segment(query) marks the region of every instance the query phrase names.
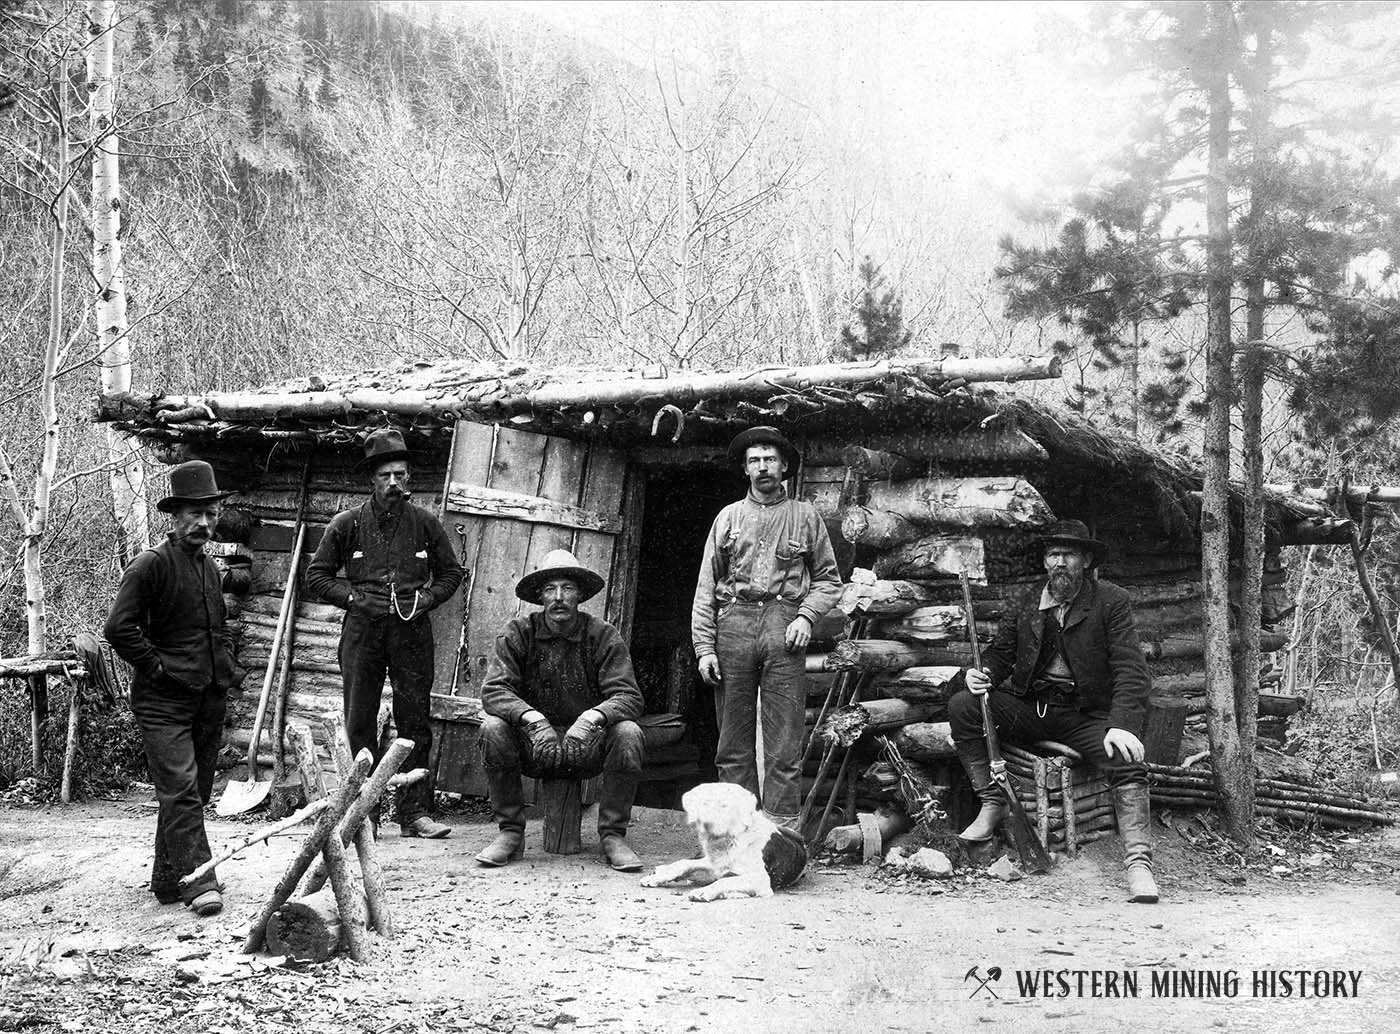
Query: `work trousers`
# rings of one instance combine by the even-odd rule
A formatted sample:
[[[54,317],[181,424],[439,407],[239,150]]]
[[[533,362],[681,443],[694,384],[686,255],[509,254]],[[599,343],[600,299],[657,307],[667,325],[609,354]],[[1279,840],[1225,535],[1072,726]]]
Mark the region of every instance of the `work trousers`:
[[[148,769],[159,805],[150,888],[162,902],[189,901],[219,885],[213,870],[188,886],[180,887],[178,880],[212,858],[204,824],[203,811],[211,797],[226,705],[227,689],[211,684],[199,691],[138,677],[132,681],[130,704],[142,735]]]
[[[778,820],[794,819],[800,811],[800,768],[807,685],[804,651],[787,652],[785,641],[786,627],[797,617],[798,605],[792,601],[736,602],[724,606],[717,615],[716,648],[722,679],[716,691],[716,707],[719,729],[716,764],[720,781],[737,784],[753,792],[768,814]],[[756,731],[761,724],[764,760],[763,790],[760,794],[756,752]],[[763,711],[759,716],[760,689]]]
[[[601,739],[579,767],[565,770],[542,767],[534,758],[530,743],[522,728],[494,715],[483,717],[480,733],[483,765],[487,770],[500,771],[520,770],[527,775],[538,778],[584,778],[603,772],[640,773],[644,758],[643,732],[636,722],[625,720],[607,726]],[[568,726],[554,726],[561,739]]]
[[[391,614],[368,616],[351,612],[344,619],[339,655],[343,684],[345,722],[353,753],[369,748],[378,762],[381,753],[378,734],[378,716],[386,673],[393,688],[393,720],[398,735],[415,743],[399,770],[428,769],[432,740],[430,704],[434,672],[434,642],[430,619],[425,614],[407,622]],[[429,777],[397,791],[396,803],[399,824],[407,825],[432,811],[433,793],[431,773]]]
[[[1146,765],[1126,761],[1117,756],[1109,757],[1104,748],[1104,738],[1109,728],[1107,713],[1082,711],[1072,703],[1051,703],[1002,691],[992,691],[989,696],[989,706],[1000,740],[1028,746],[1040,740],[1053,740],[1071,747],[1099,769],[1111,787],[1147,782]],[[947,704],[952,737],[961,754],[965,748],[976,752],[978,743],[985,749],[981,702],[977,696],[964,689],[955,694]]]

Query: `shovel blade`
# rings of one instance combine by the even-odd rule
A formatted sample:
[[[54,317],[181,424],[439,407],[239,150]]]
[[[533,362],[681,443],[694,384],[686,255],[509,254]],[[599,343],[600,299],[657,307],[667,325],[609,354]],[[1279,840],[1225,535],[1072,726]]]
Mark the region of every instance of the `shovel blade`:
[[[269,795],[272,784],[272,780],[260,781],[254,776],[244,781],[230,780],[216,805],[216,814],[223,818],[244,813],[261,805]]]

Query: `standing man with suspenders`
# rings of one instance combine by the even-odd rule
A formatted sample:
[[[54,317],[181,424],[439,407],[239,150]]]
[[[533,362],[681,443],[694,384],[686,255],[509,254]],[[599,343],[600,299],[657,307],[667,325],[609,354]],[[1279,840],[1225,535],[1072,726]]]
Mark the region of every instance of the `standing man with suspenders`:
[[[692,612],[692,637],[701,677],[715,689],[720,732],[716,760],[720,780],[743,786],[761,800],[763,809],[778,825],[794,825],[800,809],[800,765],[807,683],[804,657],[814,626],[838,599],[841,589],[840,576],[827,528],[811,503],[790,499],[782,483],[799,458],[795,447],[774,427],[760,426],[739,433],[728,448],[729,461],[748,477],[749,488],[744,500],[726,506],[715,519],[705,544]],[[761,795],[757,769],[756,732],[761,725],[765,771]]]
[[[365,442],[365,465],[371,473],[372,497],[360,506],[337,514],[331,521],[306,572],[307,586],[314,595],[346,610],[339,652],[347,730],[354,753],[368,747],[378,760],[378,712],[386,673],[393,685],[393,716],[398,735],[415,742],[403,768],[428,768],[431,745],[430,705],[434,668],[434,643],[429,613],[452,596],[461,584],[464,572],[437,517],[409,501],[410,454],[399,431],[388,429],[373,432]],[[397,812],[403,836],[438,839],[449,836],[452,828],[431,819],[433,796],[431,778],[398,790]],[[347,580],[336,578],[343,568]]]

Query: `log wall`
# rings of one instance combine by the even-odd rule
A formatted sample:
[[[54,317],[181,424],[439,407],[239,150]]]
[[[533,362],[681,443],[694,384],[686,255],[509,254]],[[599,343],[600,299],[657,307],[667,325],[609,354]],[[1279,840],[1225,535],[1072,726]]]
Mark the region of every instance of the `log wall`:
[[[1017,609],[1037,597],[1044,578],[1039,530],[1057,518],[1083,518],[1107,548],[1099,573],[1128,591],[1158,697],[1183,697],[1191,714],[1200,710],[1204,692],[1200,557],[1196,542],[1167,527],[1143,492],[1121,494],[1027,458],[1024,468],[1010,473],[1006,462],[961,465],[959,477],[940,476],[922,457],[886,450],[877,454],[855,441],[842,454],[852,466],[811,468],[799,494],[815,502],[832,532],[847,582],[840,608],[849,621],[867,619],[859,638],[824,632],[829,642],[816,640],[807,664],[810,673],[863,672],[862,699],[940,700],[949,667],[970,665],[971,655],[958,575],[965,571],[974,585],[976,635],[985,645]],[[815,719],[827,692],[816,683],[809,697],[809,719]],[[1266,633],[1264,651],[1282,649],[1284,637]],[[1276,553],[1268,566],[1276,582],[1284,572]]]

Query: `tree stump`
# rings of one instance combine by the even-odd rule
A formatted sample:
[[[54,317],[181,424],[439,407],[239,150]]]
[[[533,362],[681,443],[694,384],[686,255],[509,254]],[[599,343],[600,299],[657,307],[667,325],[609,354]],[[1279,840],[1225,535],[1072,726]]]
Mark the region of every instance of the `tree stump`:
[[[539,798],[544,812],[543,845],[545,853],[567,855],[581,853],[582,786],[580,781],[569,779],[545,779],[540,781]]]
[[[1185,721],[1188,713],[1188,702],[1182,697],[1152,696],[1149,701],[1144,728],[1143,739],[1146,762],[1155,764],[1176,765],[1180,760],[1180,753]]]
[[[268,922],[266,934],[268,950],[273,954],[299,960],[323,962],[338,950],[342,936],[342,921],[332,890],[328,888],[313,895],[284,904],[274,912]]]

